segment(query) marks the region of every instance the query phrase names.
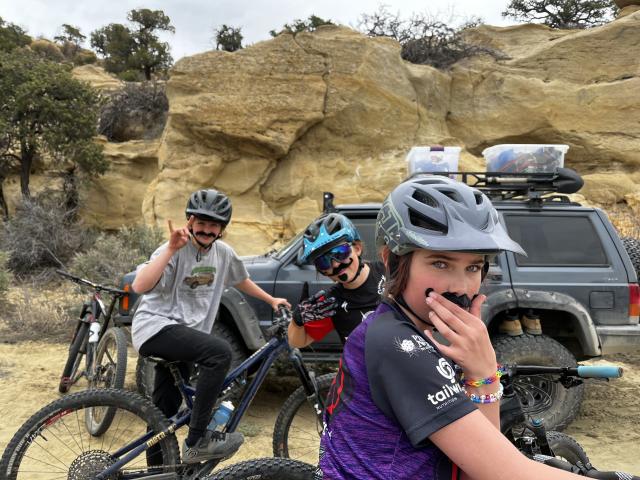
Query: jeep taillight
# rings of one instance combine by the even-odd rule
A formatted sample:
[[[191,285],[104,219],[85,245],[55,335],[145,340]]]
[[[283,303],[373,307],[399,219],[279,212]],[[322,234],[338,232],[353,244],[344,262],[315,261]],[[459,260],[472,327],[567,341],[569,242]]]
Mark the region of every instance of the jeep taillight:
[[[640,285],[636,284],[629,284],[629,316],[633,318],[637,323],[640,319]]]

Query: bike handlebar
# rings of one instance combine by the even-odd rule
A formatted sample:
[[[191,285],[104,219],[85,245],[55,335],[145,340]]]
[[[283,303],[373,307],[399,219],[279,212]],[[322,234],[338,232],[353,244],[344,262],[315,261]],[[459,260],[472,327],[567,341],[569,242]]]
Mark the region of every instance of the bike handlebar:
[[[512,365],[513,375],[527,375],[550,374],[558,374],[583,378],[620,378],[623,374],[623,368],[615,365],[602,365],[588,366],[566,367],[542,366],[516,365]]]
[[[55,269],[56,273],[65,278],[75,283],[85,285],[90,287],[97,291],[103,291],[119,296],[123,296],[129,294],[126,291],[112,287],[110,287],[94,283],[86,279],[76,276],[65,271],[60,269]]]

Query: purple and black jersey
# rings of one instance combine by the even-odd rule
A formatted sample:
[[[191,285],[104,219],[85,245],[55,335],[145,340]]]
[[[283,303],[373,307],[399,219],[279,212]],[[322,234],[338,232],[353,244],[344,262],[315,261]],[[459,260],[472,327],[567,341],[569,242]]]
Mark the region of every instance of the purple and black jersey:
[[[446,359],[405,315],[384,301],[374,313],[368,316],[351,334],[343,352],[338,373],[327,399],[326,426],[322,440],[319,478],[326,480],[357,479],[443,479],[450,480],[458,477],[458,468],[428,439],[431,434],[477,409],[464,393],[452,362]]]

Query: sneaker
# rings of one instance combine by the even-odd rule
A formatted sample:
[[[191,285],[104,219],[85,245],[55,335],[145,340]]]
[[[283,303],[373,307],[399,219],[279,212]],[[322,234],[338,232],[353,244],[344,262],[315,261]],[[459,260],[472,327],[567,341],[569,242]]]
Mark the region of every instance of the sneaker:
[[[523,330],[519,319],[504,319],[499,326],[499,332],[503,334],[510,336],[518,336],[523,334]]]
[[[536,314],[529,313],[522,316],[522,325],[524,330],[527,334],[536,335],[542,335],[542,329],[540,319]]]
[[[185,440],[182,450],[183,452],[182,458],[183,462],[188,464],[197,463],[209,460],[216,459],[224,460],[236,453],[244,441],[243,435],[239,432],[225,433],[208,431],[194,446],[188,447]]]

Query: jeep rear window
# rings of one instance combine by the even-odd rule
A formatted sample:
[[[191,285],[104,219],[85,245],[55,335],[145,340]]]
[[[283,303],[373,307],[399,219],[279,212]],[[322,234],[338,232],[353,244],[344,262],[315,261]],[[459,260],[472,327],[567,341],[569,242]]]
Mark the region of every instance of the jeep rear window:
[[[515,215],[505,213],[504,217],[510,236],[522,246],[529,256],[515,255],[517,266],[540,266],[607,267],[609,263],[597,232],[588,216]]]

